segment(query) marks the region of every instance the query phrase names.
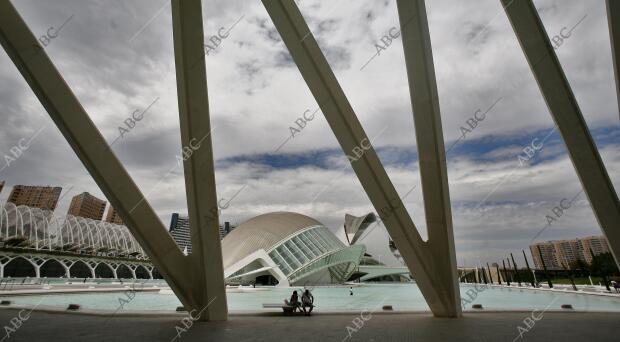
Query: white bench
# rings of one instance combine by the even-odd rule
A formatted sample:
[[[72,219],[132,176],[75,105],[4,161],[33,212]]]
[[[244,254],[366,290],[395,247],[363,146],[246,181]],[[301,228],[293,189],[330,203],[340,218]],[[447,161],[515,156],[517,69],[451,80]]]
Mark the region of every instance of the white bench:
[[[280,308],[283,310],[284,314],[293,314],[295,311],[295,307],[287,304],[268,303],[264,303],[263,306],[263,308],[267,308],[274,309]]]

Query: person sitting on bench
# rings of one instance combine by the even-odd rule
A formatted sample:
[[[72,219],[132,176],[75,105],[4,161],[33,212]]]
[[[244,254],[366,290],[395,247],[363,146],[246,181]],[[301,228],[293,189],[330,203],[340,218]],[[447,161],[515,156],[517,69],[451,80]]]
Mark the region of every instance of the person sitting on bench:
[[[303,294],[301,299],[302,301],[302,308],[304,312],[304,314],[309,316],[311,313],[313,309],[314,305],[313,306],[314,299],[313,295],[311,293],[308,289],[306,289]],[[309,311],[307,313],[306,311],[306,307],[309,307]]]
[[[293,312],[295,312],[298,308],[300,312],[302,310],[300,301],[299,303],[299,298],[297,292],[298,291],[293,291],[293,293],[289,301],[286,301],[285,299],[285,304],[289,306],[293,307]]]

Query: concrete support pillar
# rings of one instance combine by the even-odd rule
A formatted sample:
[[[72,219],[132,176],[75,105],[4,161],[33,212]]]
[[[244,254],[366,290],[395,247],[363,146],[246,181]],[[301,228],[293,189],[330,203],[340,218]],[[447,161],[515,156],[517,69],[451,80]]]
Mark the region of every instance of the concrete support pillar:
[[[70,270],[71,266],[75,263],[75,261],[65,260],[60,260],[60,262],[64,268],[65,270],[65,274],[68,280],[71,276]]]
[[[191,263],[191,284],[188,294],[196,305],[192,308],[201,313],[200,321],[219,321],[227,319],[227,305],[219,228],[218,209],[215,180],[206,72],[206,64],[201,62],[205,54],[201,0],[172,0],[173,29],[177,88],[184,167],[185,183],[192,244]]]
[[[192,279],[194,272],[193,266],[188,261],[169,234],[157,215],[122,165],[47,55],[45,51],[9,0],[0,0],[0,43],[71,146],[99,187],[120,215],[132,234],[161,273],[184,306],[194,308],[203,302],[195,301],[192,293],[195,289]]]
[[[573,164],[599,224],[608,242],[617,264],[620,265],[620,202],[593,140],[574,95],[532,0],[515,1],[511,0],[501,0],[513,28],[551,114],[562,136]]]
[[[453,232],[445,149],[438,95],[429,28],[424,0],[397,0],[398,10],[409,85],[409,90],[413,113],[419,159],[419,165],[428,234],[428,251],[433,256],[436,276],[445,285],[440,297],[443,307],[450,308],[447,316],[457,316],[461,315],[460,294],[458,282],[456,257]]]
[[[91,278],[94,279],[96,278],[95,269],[95,267],[93,267],[89,264],[87,264],[88,267],[91,273]]]
[[[0,278],[4,278],[4,270],[6,265],[12,261],[15,257],[7,256],[3,256],[0,261]]]
[[[358,158],[351,160],[351,164],[364,189],[380,216],[393,241],[397,244],[404,260],[409,268],[434,315],[444,317],[460,317],[461,309],[456,280],[456,269],[447,269],[448,265],[453,263],[448,241],[424,242],[421,237],[390,180],[351,106],[299,10],[293,0],[263,0],[263,3],[309,88],[324,114],[327,121],[346,155],[351,156],[358,156],[362,146],[364,151]],[[438,183],[438,190],[441,194],[434,197],[440,208],[432,211],[430,215],[439,220],[431,226],[448,227],[445,214],[449,212],[445,201],[449,199],[443,185]],[[441,154],[431,155],[425,148],[424,153],[429,159],[430,164],[440,172]],[[434,126],[429,145],[438,144],[441,130]],[[446,231],[431,228],[434,238],[450,238]],[[438,111],[429,115],[436,124]],[[445,174],[434,178],[438,182],[444,181]],[[438,246],[445,247],[443,251]]]
[[[615,74],[616,86],[617,100],[619,108],[619,114],[620,112],[620,64],[620,15],[620,1],[614,0],[606,0],[610,40],[612,53],[614,73]]]
[[[132,275],[132,279],[136,280],[137,278],[136,273],[135,271],[137,267],[134,265],[128,265],[128,267],[130,270]]]

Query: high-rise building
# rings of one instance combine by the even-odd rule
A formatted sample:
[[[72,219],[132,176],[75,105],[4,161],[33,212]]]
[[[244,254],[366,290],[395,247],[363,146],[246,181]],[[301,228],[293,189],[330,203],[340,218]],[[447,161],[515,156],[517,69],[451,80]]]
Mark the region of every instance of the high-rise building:
[[[190,230],[189,217],[180,215],[177,213],[173,213],[172,215],[170,227],[169,231],[171,235],[181,250],[187,249],[187,253],[191,253],[191,235]],[[224,222],[224,224],[219,226],[220,240],[222,239],[236,228],[236,226],[230,224],[230,222]]]
[[[0,193],[1,193],[5,184],[5,181],[0,181]]]
[[[12,190],[10,195],[7,201],[16,205],[23,205],[52,211],[56,208],[62,189],[61,187],[35,186],[15,185]]]
[[[580,238],[569,240],[555,240],[537,243],[529,246],[536,269],[543,269],[543,260],[547,269],[553,270],[562,269],[569,267],[579,259],[589,264],[592,260],[592,254],[596,255],[604,253],[610,252],[609,246],[606,239],[602,236],[589,236],[591,237]]]
[[[230,222],[224,222],[224,225],[219,225],[220,239],[221,240],[222,239],[236,228],[236,226],[231,225]]]
[[[609,253],[610,249],[607,240],[602,236],[591,236],[581,239],[580,238],[581,245],[580,247],[584,256],[585,261],[589,264],[592,260],[592,254],[596,255],[604,253]]]
[[[118,213],[111,204],[110,204],[107,212],[105,221],[111,223],[117,224],[120,225],[124,225],[123,221],[119,214]]]
[[[172,215],[169,232],[181,250],[185,251],[186,249],[188,254],[192,253],[191,252],[191,239],[189,222],[189,218],[185,216],[181,216],[177,213],[173,213]]]
[[[95,220],[102,220],[103,216],[106,206],[106,202],[86,192],[73,197],[67,214],[80,217],[89,218]]]

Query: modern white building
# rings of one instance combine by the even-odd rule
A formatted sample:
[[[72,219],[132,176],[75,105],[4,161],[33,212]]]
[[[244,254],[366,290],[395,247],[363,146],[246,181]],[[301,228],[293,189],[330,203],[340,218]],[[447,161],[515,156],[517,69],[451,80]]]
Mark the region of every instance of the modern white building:
[[[277,284],[281,286],[295,285],[344,283],[355,272],[367,248],[362,245],[347,246],[320,222],[307,216],[289,212],[275,212],[255,217],[240,225],[222,240],[224,272],[228,283],[246,283]]]

